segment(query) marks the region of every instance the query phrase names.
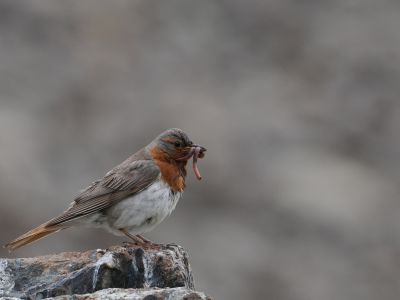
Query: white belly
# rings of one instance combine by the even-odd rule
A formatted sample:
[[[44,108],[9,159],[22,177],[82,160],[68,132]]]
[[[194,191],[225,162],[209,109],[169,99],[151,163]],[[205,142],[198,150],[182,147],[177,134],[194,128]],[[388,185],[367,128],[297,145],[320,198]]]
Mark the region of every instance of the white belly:
[[[158,180],[145,190],[133,196],[121,201],[110,208],[102,215],[96,214],[92,216],[92,221],[102,228],[116,235],[124,235],[118,230],[123,228],[133,234],[141,234],[151,230],[165,219],[175,209],[176,205],[182,194],[181,192],[173,193],[168,185],[160,180]]]

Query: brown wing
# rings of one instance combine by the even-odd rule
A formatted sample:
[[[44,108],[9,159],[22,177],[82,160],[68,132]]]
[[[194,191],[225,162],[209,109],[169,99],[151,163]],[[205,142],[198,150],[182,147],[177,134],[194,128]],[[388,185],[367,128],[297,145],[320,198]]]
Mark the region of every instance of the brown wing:
[[[121,164],[109,172],[100,180],[96,181],[79,195],[68,209],[62,214],[46,223],[46,225],[57,225],[107,208],[119,201],[137,193],[145,189],[158,178],[160,171],[158,167],[150,160],[138,160]]]

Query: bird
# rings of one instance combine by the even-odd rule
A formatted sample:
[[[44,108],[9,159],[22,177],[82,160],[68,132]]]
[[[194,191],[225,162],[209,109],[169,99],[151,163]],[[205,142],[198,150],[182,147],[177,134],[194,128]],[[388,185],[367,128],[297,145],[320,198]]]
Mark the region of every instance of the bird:
[[[117,236],[126,236],[133,240],[135,244],[146,245],[155,244],[141,235],[152,230],[173,212],[185,189],[186,185],[185,181],[187,173],[186,167],[189,159],[193,158],[193,170],[198,180],[202,178],[197,167],[197,159],[204,157],[206,148],[192,142],[183,130],[174,127],[165,131],[159,135],[151,142],[105,174],[103,178],[95,181],[80,193],[65,211],[58,216],[29,231],[4,245],[10,252],[34,242],[50,234],[58,232],[67,228],[80,226],[103,229]]]

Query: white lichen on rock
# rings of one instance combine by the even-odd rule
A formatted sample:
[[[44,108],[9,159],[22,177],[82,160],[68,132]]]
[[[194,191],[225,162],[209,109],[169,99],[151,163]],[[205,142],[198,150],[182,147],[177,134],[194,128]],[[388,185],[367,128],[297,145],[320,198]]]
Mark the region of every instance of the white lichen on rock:
[[[5,259],[0,259],[0,296],[6,295],[7,294],[14,288],[15,282],[13,279],[13,277],[7,270],[8,265],[8,261]]]
[[[100,258],[96,263],[95,265],[95,269],[93,273],[92,287],[94,291],[96,289],[96,285],[98,281],[98,274],[101,266],[102,267],[104,265],[110,268],[112,268],[116,267],[116,264],[112,252],[108,252]],[[98,255],[98,250],[96,250],[97,252]]]

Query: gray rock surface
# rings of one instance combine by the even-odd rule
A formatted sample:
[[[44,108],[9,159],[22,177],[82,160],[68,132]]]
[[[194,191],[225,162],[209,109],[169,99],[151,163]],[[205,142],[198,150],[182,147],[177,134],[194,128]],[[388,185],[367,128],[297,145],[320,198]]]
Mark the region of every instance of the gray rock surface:
[[[194,285],[190,267],[187,255],[183,248],[174,244],[163,245],[159,247],[144,249],[132,244],[126,244],[122,246],[114,246],[104,250],[100,249],[84,252],[68,252],[52,255],[30,258],[0,259],[0,297],[4,298],[9,297],[28,299],[54,298],[59,299],[192,299],[206,299],[205,295],[193,291]],[[64,295],[74,295],[68,298]],[[181,287],[181,289],[168,289]]]
[[[92,294],[88,294],[68,296],[61,296],[49,299],[60,300],[76,300],[107,299],[114,300],[118,299],[141,300],[186,300],[212,300],[203,293],[198,292],[182,287],[178,288],[170,288],[160,289],[156,288],[152,289],[121,289],[113,288],[101,290],[96,292]]]

